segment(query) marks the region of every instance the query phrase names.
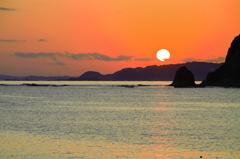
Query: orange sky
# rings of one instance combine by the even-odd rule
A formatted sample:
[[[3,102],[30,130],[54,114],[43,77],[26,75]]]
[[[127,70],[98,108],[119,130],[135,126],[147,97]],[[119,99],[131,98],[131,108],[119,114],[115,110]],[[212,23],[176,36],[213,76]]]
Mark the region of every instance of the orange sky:
[[[86,0],[88,1],[77,0],[0,0],[0,74],[25,76],[26,75],[42,75],[46,76],[63,75],[78,76],[87,71],[97,71],[103,74],[112,73],[126,67],[145,67],[149,65],[161,65],[197,61],[204,61],[223,62],[230,44],[234,37],[240,34],[240,0],[143,0]],[[156,52],[163,48],[168,49],[171,54],[171,58],[163,62],[156,59]]]

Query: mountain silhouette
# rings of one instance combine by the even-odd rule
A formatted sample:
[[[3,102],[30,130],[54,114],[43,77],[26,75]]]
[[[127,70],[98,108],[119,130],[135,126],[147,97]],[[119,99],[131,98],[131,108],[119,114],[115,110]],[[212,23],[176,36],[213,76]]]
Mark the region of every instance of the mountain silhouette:
[[[23,80],[30,81],[69,81],[67,80],[74,81],[171,81],[174,79],[175,73],[180,67],[185,66],[194,74],[194,77],[196,81],[201,81],[205,79],[208,73],[213,71],[220,67],[223,63],[217,63],[197,62],[187,62],[189,63],[176,64],[164,65],[156,66],[158,65],[148,66],[144,68],[140,67],[134,68],[125,68],[116,72],[112,74],[108,74],[104,75],[98,72],[94,71],[88,71],[84,73],[80,76],[79,77],[61,76],[27,76],[23,77],[3,75],[0,75],[0,80],[14,80],[25,81]]]
[[[98,72],[93,71],[89,71],[76,78],[71,78],[68,80],[81,81],[88,81],[92,80],[93,81],[172,81],[174,77],[175,73],[180,67],[185,66],[190,70],[191,70],[194,75],[195,80],[200,81],[204,80],[208,72],[210,72],[215,70],[223,64],[221,63],[217,63],[197,62],[187,62],[189,63],[176,64],[164,65],[156,66],[158,65],[148,66],[144,68],[140,67],[134,68],[125,68],[116,72],[112,74],[110,74],[104,75]]]

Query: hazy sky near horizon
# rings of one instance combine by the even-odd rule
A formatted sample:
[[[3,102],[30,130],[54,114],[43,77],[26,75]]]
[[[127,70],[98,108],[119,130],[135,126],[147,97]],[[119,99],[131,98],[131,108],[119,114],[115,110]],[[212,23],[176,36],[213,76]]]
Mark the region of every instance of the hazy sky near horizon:
[[[0,74],[24,76],[27,75],[41,75],[48,76],[63,75],[78,76],[87,71],[97,71],[103,74],[112,73],[126,67],[145,67],[149,65],[160,65],[171,64],[195,61],[218,62],[223,62],[230,44],[234,37],[240,34],[240,0],[85,0],[0,0]],[[171,59],[164,61],[160,61],[156,59],[156,52],[160,49],[165,49],[169,50],[171,54]]]

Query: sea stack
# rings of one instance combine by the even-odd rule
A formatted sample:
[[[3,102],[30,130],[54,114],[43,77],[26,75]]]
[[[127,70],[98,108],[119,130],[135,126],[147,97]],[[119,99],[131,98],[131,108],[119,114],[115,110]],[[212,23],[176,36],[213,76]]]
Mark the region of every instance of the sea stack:
[[[213,86],[232,87],[240,87],[240,35],[236,36],[238,37],[235,37],[231,44],[230,48],[228,50],[226,58],[224,64],[218,68],[218,69],[213,72],[208,73],[206,80],[205,80],[199,85],[204,86]]]
[[[176,72],[173,82],[170,86],[179,87],[196,87],[196,86],[193,73],[189,70],[188,70],[186,66],[183,66],[179,68]]]

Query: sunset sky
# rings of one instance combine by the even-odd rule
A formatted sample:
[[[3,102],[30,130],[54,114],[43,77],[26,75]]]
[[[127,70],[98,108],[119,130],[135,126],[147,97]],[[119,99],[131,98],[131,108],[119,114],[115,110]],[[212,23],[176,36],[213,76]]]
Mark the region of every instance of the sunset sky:
[[[234,37],[240,34],[240,0],[0,0],[0,74],[21,76],[34,75],[54,76],[61,75],[78,76],[87,71],[97,71],[103,74],[113,73],[123,68],[132,67],[145,67],[149,65],[162,65],[180,63],[195,61],[218,62],[223,62],[230,44]],[[161,61],[156,58],[156,52],[160,49],[165,49],[169,50],[171,54],[171,58],[165,61]]]

